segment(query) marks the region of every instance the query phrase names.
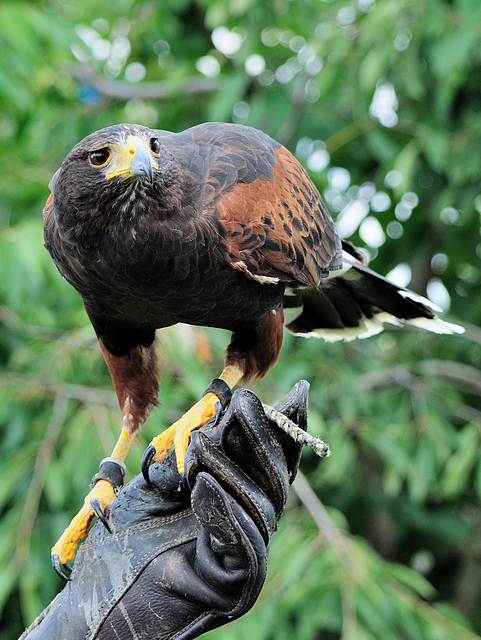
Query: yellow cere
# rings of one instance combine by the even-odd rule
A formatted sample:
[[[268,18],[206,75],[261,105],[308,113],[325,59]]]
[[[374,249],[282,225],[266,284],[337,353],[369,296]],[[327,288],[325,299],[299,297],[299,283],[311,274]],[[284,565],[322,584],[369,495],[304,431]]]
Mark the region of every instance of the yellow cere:
[[[151,152],[148,146],[144,140],[136,136],[129,136],[124,144],[111,144],[110,146],[112,153],[111,165],[114,170],[105,176],[109,179],[119,175],[126,174],[126,177],[133,175],[130,166],[136,150],[139,145],[143,146],[150,156]],[[152,166],[154,170],[158,169],[158,166],[152,162]]]

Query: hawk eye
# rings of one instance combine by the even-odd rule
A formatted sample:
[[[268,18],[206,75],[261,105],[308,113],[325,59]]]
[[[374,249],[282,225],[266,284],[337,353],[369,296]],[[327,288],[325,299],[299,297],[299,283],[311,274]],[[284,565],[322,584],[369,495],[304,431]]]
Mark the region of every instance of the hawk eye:
[[[106,147],[90,152],[89,155],[89,159],[91,164],[96,167],[100,167],[106,164],[109,159],[110,159],[111,155],[110,150]]]
[[[156,154],[156,155],[160,153],[160,143],[158,139],[159,138],[151,138],[150,141],[150,148],[153,153]]]

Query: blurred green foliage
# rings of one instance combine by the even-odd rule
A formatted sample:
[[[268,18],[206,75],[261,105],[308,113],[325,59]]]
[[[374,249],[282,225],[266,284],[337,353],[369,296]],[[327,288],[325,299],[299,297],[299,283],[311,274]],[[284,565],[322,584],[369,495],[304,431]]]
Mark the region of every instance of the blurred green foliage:
[[[251,613],[208,637],[311,640],[470,639],[481,637],[481,446],[481,286],[481,162],[481,5],[478,0],[195,0],[119,0],[114,3],[45,0],[41,2],[3,2],[0,8],[0,490],[0,639],[10,639],[20,633],[62,587],[50,567],[49,549],[80,505],[99,460],[110,452],[118,431],[118,410],[109,377],[77,294],[60,278],[43,247],[41,212],[51,177],[72,145],[93,130],[117,122],[132,121],[176,131],[206,120],[236,121],[261,128],[290,148],[306,165],[344,233],[370,256],[371,265],[449,309],[448,316],[467,325],[465,337],[435,336],[421,332],[390,331],[368,341],[332,345],[287,337],[280,363],[255,390],[268,402],[278,398],[301,377],[311,381],[310,429],[329,443],[334,455],[322,462],[306,449],[301,475],[272,544],[268,582]],[[227,339],[223,332],[178,326],[161,332],[162,404],[149,420],[128,460],[130,473],[137,474],[143,446],[193,402],[220,368]]]

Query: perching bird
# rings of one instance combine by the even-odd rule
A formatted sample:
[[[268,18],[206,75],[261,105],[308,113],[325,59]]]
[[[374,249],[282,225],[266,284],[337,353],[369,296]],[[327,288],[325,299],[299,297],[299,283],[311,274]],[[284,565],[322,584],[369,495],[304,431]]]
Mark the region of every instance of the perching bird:
[[[384,323],[415,325],[439,333],[457,333],[463,330],[438,318],[427,300],[392,283],[368,268],[360,251],[341,240],[319,194],[302,166],[287,149],[260,131],[241,125],[206,123],[176,134],[132,124],[113,125],[87,136],[72,149],[50,183],[51,193],[44,211],[45,243],[60,273],[81,295],[115,386],[121,410],[122,433],[109,461],[121,467],[133,438],[158,400],[159,374],[154,331],[180,322],[232,330],[221,379],[231,388],[240,380],[261,379],[278,359],[283,337],[284,309],[293,317],[286,327],[295,334],[333,340],[366,337],[381,331]],[[84,537],[95,512],[101,512],[113,497],[112,482],[101,478],[87,498],[83,509],[52,551],[55,568],[73,558],[77,541]],[[174,441],[180,471],[190,432],[214,415],[217,396],[211,391],[183,418],[153,441],[155,459],[161,459]]]

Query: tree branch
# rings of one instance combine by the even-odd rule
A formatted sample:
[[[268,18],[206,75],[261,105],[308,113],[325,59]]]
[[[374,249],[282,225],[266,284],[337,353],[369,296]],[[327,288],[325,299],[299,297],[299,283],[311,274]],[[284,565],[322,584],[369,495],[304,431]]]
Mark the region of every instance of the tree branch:
[[[440,360],[425,360],[420,363],[419,368],[423,375],[436,377],[447,382],[451,385],[456,387],[463,392],[481,396],[481,374],[478,370],[471,366],[452,361]]]
[[[77,400],[87,405],[92,404],[98,404],[114,408],[118,408],[118,402],[115,392],[104,389],[100,389],[71,384],[52,377],[48,378],[31,374],[26,374],[14,372],[9,372],[4,375],[0,375],[0,384],[5,385],[14,383],[36,389],[49,391],[57,395]]]
[[[104,97],[119,100],[128,100],[132,98],[163,100],[174,95],[188,96],[205,94],[221,90],[223,86],[223,81],[200,77],[190,77],[178,88],[174,88],[164,81],[145,81],[137,83],[131,83],[126,81],[109,79],[98,73],[87,64],[66,67],[62,69],[64,73],[91,87]]]
[[[335,524],[330,517],[327,511],[311,487],[303,473],[299,470],[297,473],[295,481],[293,485],[293,489],[296,494],[313,519],[322,535],[331,543],[333,543],[338,547],[340,542],[344,537],[342,532]]]

